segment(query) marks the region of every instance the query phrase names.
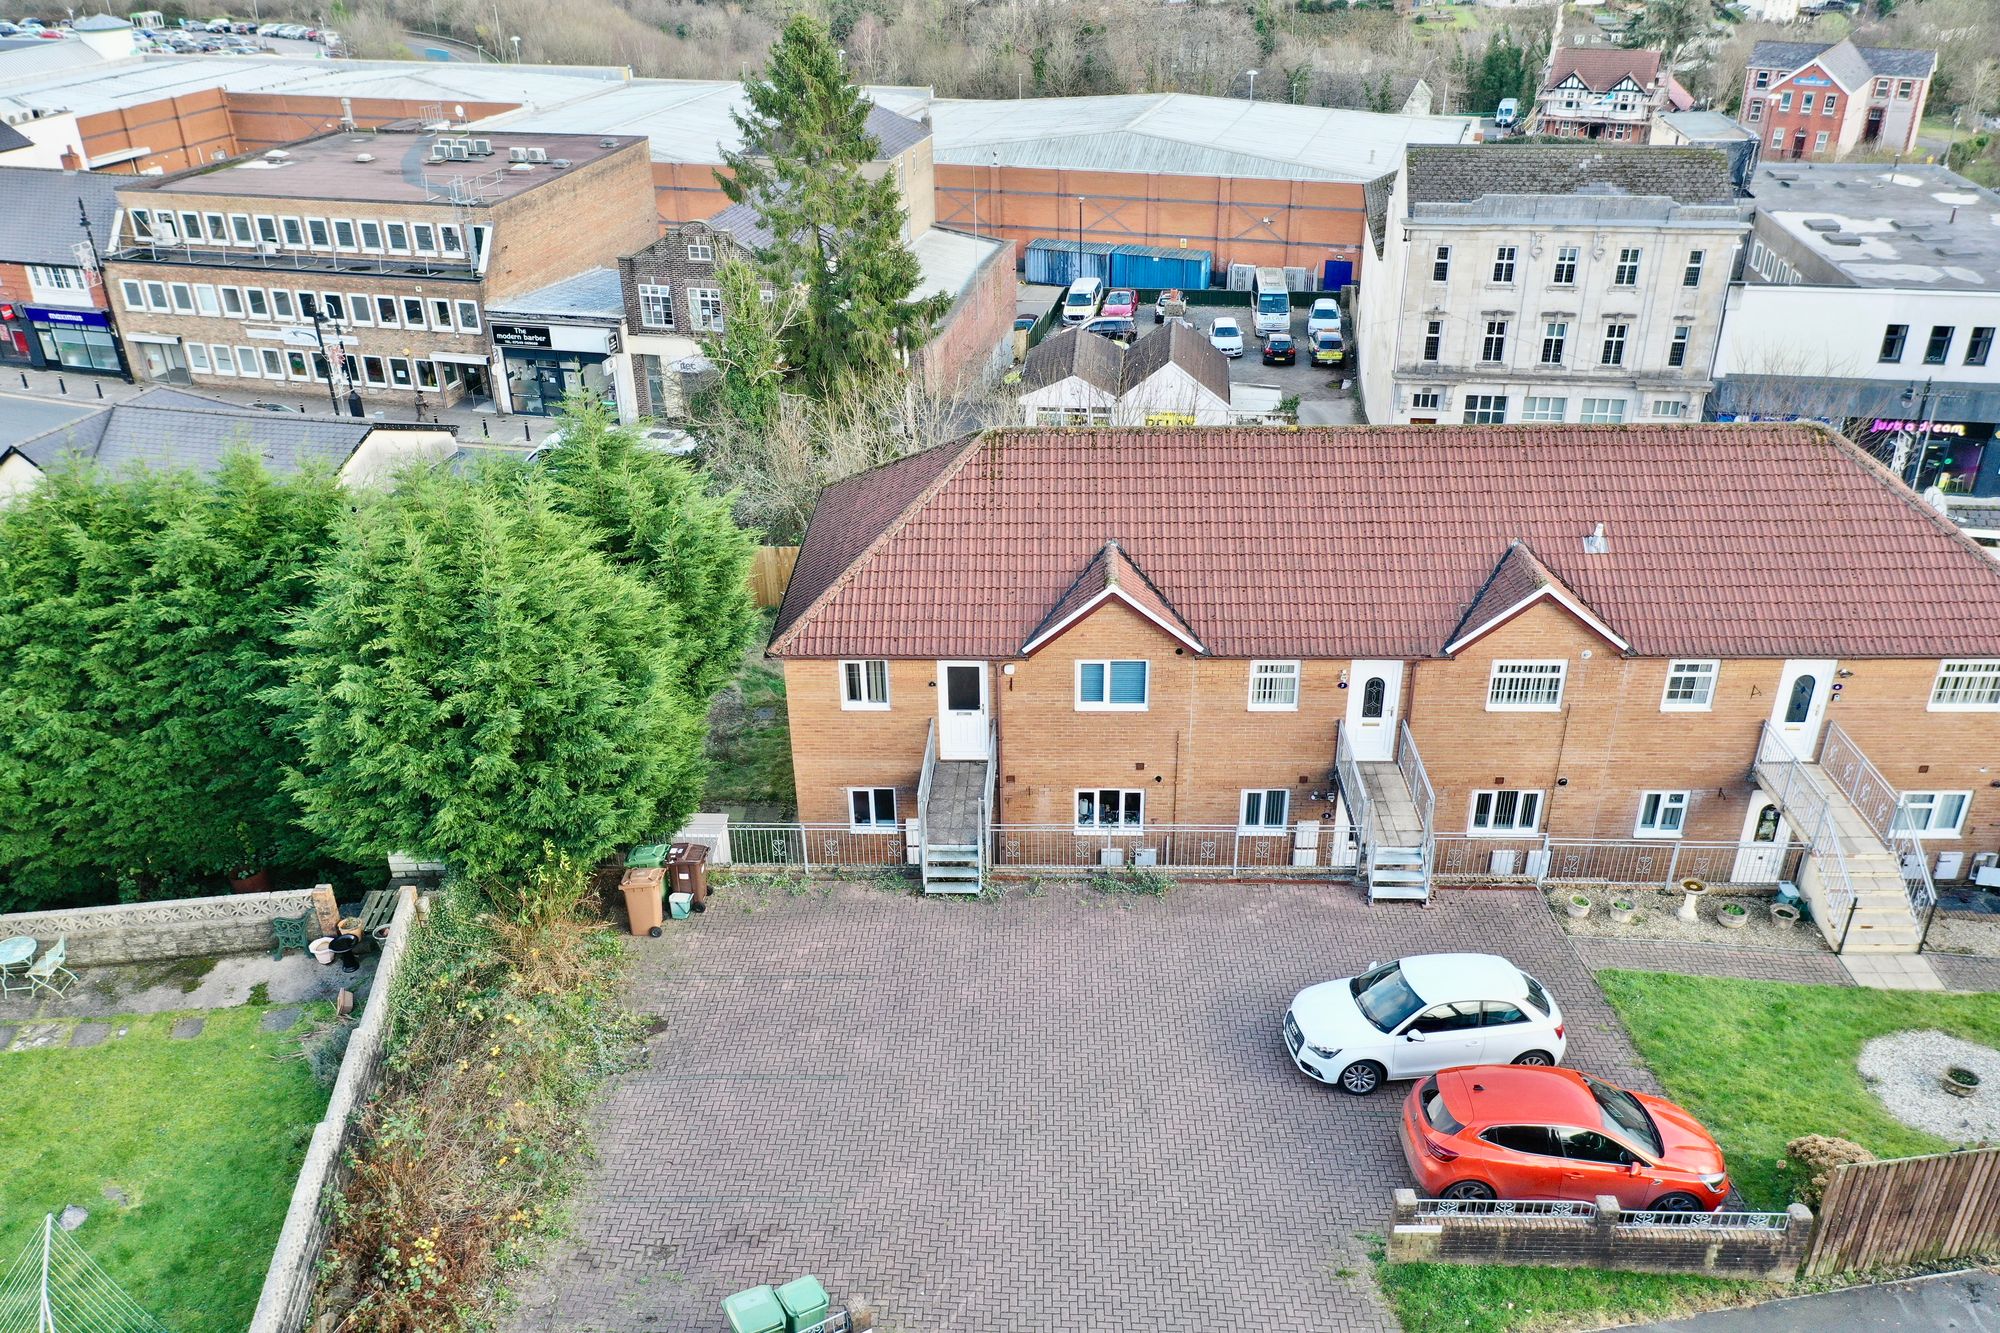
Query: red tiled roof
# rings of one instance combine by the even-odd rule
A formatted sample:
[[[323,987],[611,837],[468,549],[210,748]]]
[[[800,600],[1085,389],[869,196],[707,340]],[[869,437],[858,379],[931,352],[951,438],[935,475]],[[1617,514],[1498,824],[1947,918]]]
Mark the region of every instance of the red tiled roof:
[[[1182,638],[1197,652],[1204,650],[1198,637],[1165,597],[1113,540],[1106,543],[1025,640],[1018,651],[1023,655],[1029,654],[1108,596],[1116,596],[1178,638]]]
[[[1555,577],[1645,656],[1880,657],[2000,656],[2000,568],[1951,525],[1840,436],[1805,424],[996,431],[905,459],[831,488],[813,519],[771,649],[779,655],[1010,658],[1105,543],[1116,539],[1214,656],[1423,658],[1438,655],[1511,542],[1527,542]],[[1587,556],[1582,540],[1602,522],[1608,550]]]
[[[1629,75],[1643,92],[1652,88],[1660,67],[1661,53],[1653,50],[1612,47],[1590,47],[1568,46],[1557,50],[1545,87],[1552,88],[1562,83],[1573,72],[1591,92],[1604,93]]]

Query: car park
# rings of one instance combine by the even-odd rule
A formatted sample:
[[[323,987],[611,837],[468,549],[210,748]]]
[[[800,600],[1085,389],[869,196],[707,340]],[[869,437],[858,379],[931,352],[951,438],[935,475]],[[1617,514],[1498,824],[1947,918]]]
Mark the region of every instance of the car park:
[[[1731,1189],[1724,1158],[1713,1137],[1688,1111],[1665,1099],[1624,1089],[1575,1070],[1543,1067],[1478,1065],[1444,1070],[1418,1083],[1406,1099],[1398,1129],[1406,1161],[1426,1197],[1458,1200],[1538,1200],[1589,1202],[1608,1194],[1625,1209],[1671,1213],[1712,1212],[1722,1207]]]
[[[1099,313],[1109,316],[1114,316],[1130,319],[1135,316],[1137,302],[1135,293],[1130,289],[1112,289],[1106,295]]]
[[[1342,331],[1342,317],[1337,299],[1329,297],[1322,297],[1315,300],[1310,309],[1307,321],[1307,332],[1309,337],[1324,330]]]
[[[1296,363],[1297,350],[1295,341],[1289,333],[1273,333],[1265,339],[1262,349],[1262,363],[1266,365],[1292,365]]]
[[[1136,325],[1130,317],[1107,317],[1101,315],[1083,326],[1085,332],[1107,337],[1128,345],[1135,341],[1137,337]]]
[[[1312,362],[1316,366],[1338,366],[1344,363],[1345,356],[1344,341],[1340,332],[1331,330],[1322,330],[1311,335]]]
[[[1210,342],[1228,358],[1237,358],[1243,354],[1244,344],[1242,329],[1234,317],[1222,316],[1213,320],[1210,331]]]
[[[1372,965],[1359,975],[1316,984],[1299,992],[1283,1017],[1283,1038],[1295,1066],[1309,1077],[1358,1096],[1373,1093],[1385,1080],[1419,1078],[1447,1067],[1482,1063],[1559,1065],[1566,1049],[1565,1024],[1559,1007],[1541,984],[1502,956],[1482,954],[1431,954]]]

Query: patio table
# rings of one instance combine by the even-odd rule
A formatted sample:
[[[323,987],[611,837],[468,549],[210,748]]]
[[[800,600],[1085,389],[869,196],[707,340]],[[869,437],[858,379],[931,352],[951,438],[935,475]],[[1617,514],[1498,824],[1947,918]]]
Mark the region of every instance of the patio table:
[[[0,974],[8,973],[32,961],[37,947],[37,941],[34,937],[16,936],[0,940]]]

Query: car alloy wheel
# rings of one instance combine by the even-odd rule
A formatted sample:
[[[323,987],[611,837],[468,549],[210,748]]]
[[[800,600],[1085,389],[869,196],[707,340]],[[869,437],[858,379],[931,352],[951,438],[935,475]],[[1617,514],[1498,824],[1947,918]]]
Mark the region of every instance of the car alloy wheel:
[[[1653,1203],[1651,1211],[1671,1213],[1691,1213],[1703,1210],[1700,1201],[1690,1194],[1677,1192],[1663,1196]]]
[[[1519,1066],[1542,1067],[1554,1066],[1554,1059],[1548,1052],[1539,1050],[1531,1050],[1518,1056],[1512,1063]]]
[[[1460,1181],[1446,1187],[1442,1192],[1441,1197],[1448,1200],[1465,1201],[1489,1201],[1496,1198],[1495,1190],[1480,1181]]]
[[[1367,1095],[1375,1091],[1380,1085],[1384,1072],[1381,1066],[1371,1061],[1359,1061],[1350,1065],[1341,1072],[1339,1083],[1343,1090],[1353,1095]]]

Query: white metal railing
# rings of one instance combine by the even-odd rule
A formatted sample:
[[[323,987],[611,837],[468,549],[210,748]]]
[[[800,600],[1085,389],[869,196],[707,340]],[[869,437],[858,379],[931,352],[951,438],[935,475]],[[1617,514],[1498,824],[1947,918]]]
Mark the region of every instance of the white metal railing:
[[[1902,793],[1891,785],[1853,739],[1836,723],[1827,724],[1819,765],[1829,780],[1849,801],[1899,862],[1912,914],[1920,922],[1936,902],[1936,890],[1930,874],[1927,854],[1913,832],[1900,824]]]
[[[1851,919],[1858,897],[1839,839],[1833,832],[1833,793],[1807,769],[1805,762],[1766,720],[1761,726],[1754,767],[1759,777],[1771,787],[1773,796],[1818,859],[1822,890],[1831,916],[1842,921],[1842,936],[1837,948],[1845,945],[1845,922]]]
[[[1399,723],[1395,752],[1395,762],[1408,787],[1422,823],[1422,869],[1425,885],[1430,883],[1434,865],[1436,796],[1407,721],[1403,718]]]
[[[927,879],[929,874],[929,798],[935,769],[937,745],[937,723],[934,716],[929,722],[925,749],[920,772],[916,811],[920,846],[918,860],[920,873]]]
[[[1737,1211],[1696,1211],[1620,1210],[1616,1223],[1619,1228],[1635,1227],[1668,1226],[1709,1230],[1738,1229],[1786,1231],[1792,1222],[1788,1213],[1777,1213]]]
[[[1569,839],[1537,834],[1511,838],[1455,835],[1438,835],[1436,873],[1440,880],[1499,878],[1518,881],[1600,883],[1672,887],[1688,877],[1711,883],[1768,883],[1795,879],[1807,848],[1803,843]]]
[[[728,825],[730,863],[745,866],[796,866],[803,870],[900,866],[904,864],[904,827],[857,830],[845,824],[782,824],[732,823]]]
[[[994,866],[1020,870],[1075,871],[1107,866],[1214,871],[1254,871],[1260,874],[1294,870],[1295,827],[1247,833],[1231,826],[1147,825],[1126,828],[1086,829],[1057,825],[995,824],[991,830]],[[1338,848],[1321,848],[1317,860],[1334,864],[1338,859]],[[1321,864],[1295,869],[1324,871],[1337,865]]]
[[[1460,1217],[1543,1217],[1593,1219],[1599,1214],[1596,1205],[1588,1201],[1557,1200],[1440,1199],[1418,1198],[1415,1205],[1418,1220]]]
[[[1353,754],[1346,725],[1342,723],[1337,726],[1336,751],[1336,770],[1361,865],[1368,864],[1372,847],[1371,800],[1359,772],[1357,760]]]

